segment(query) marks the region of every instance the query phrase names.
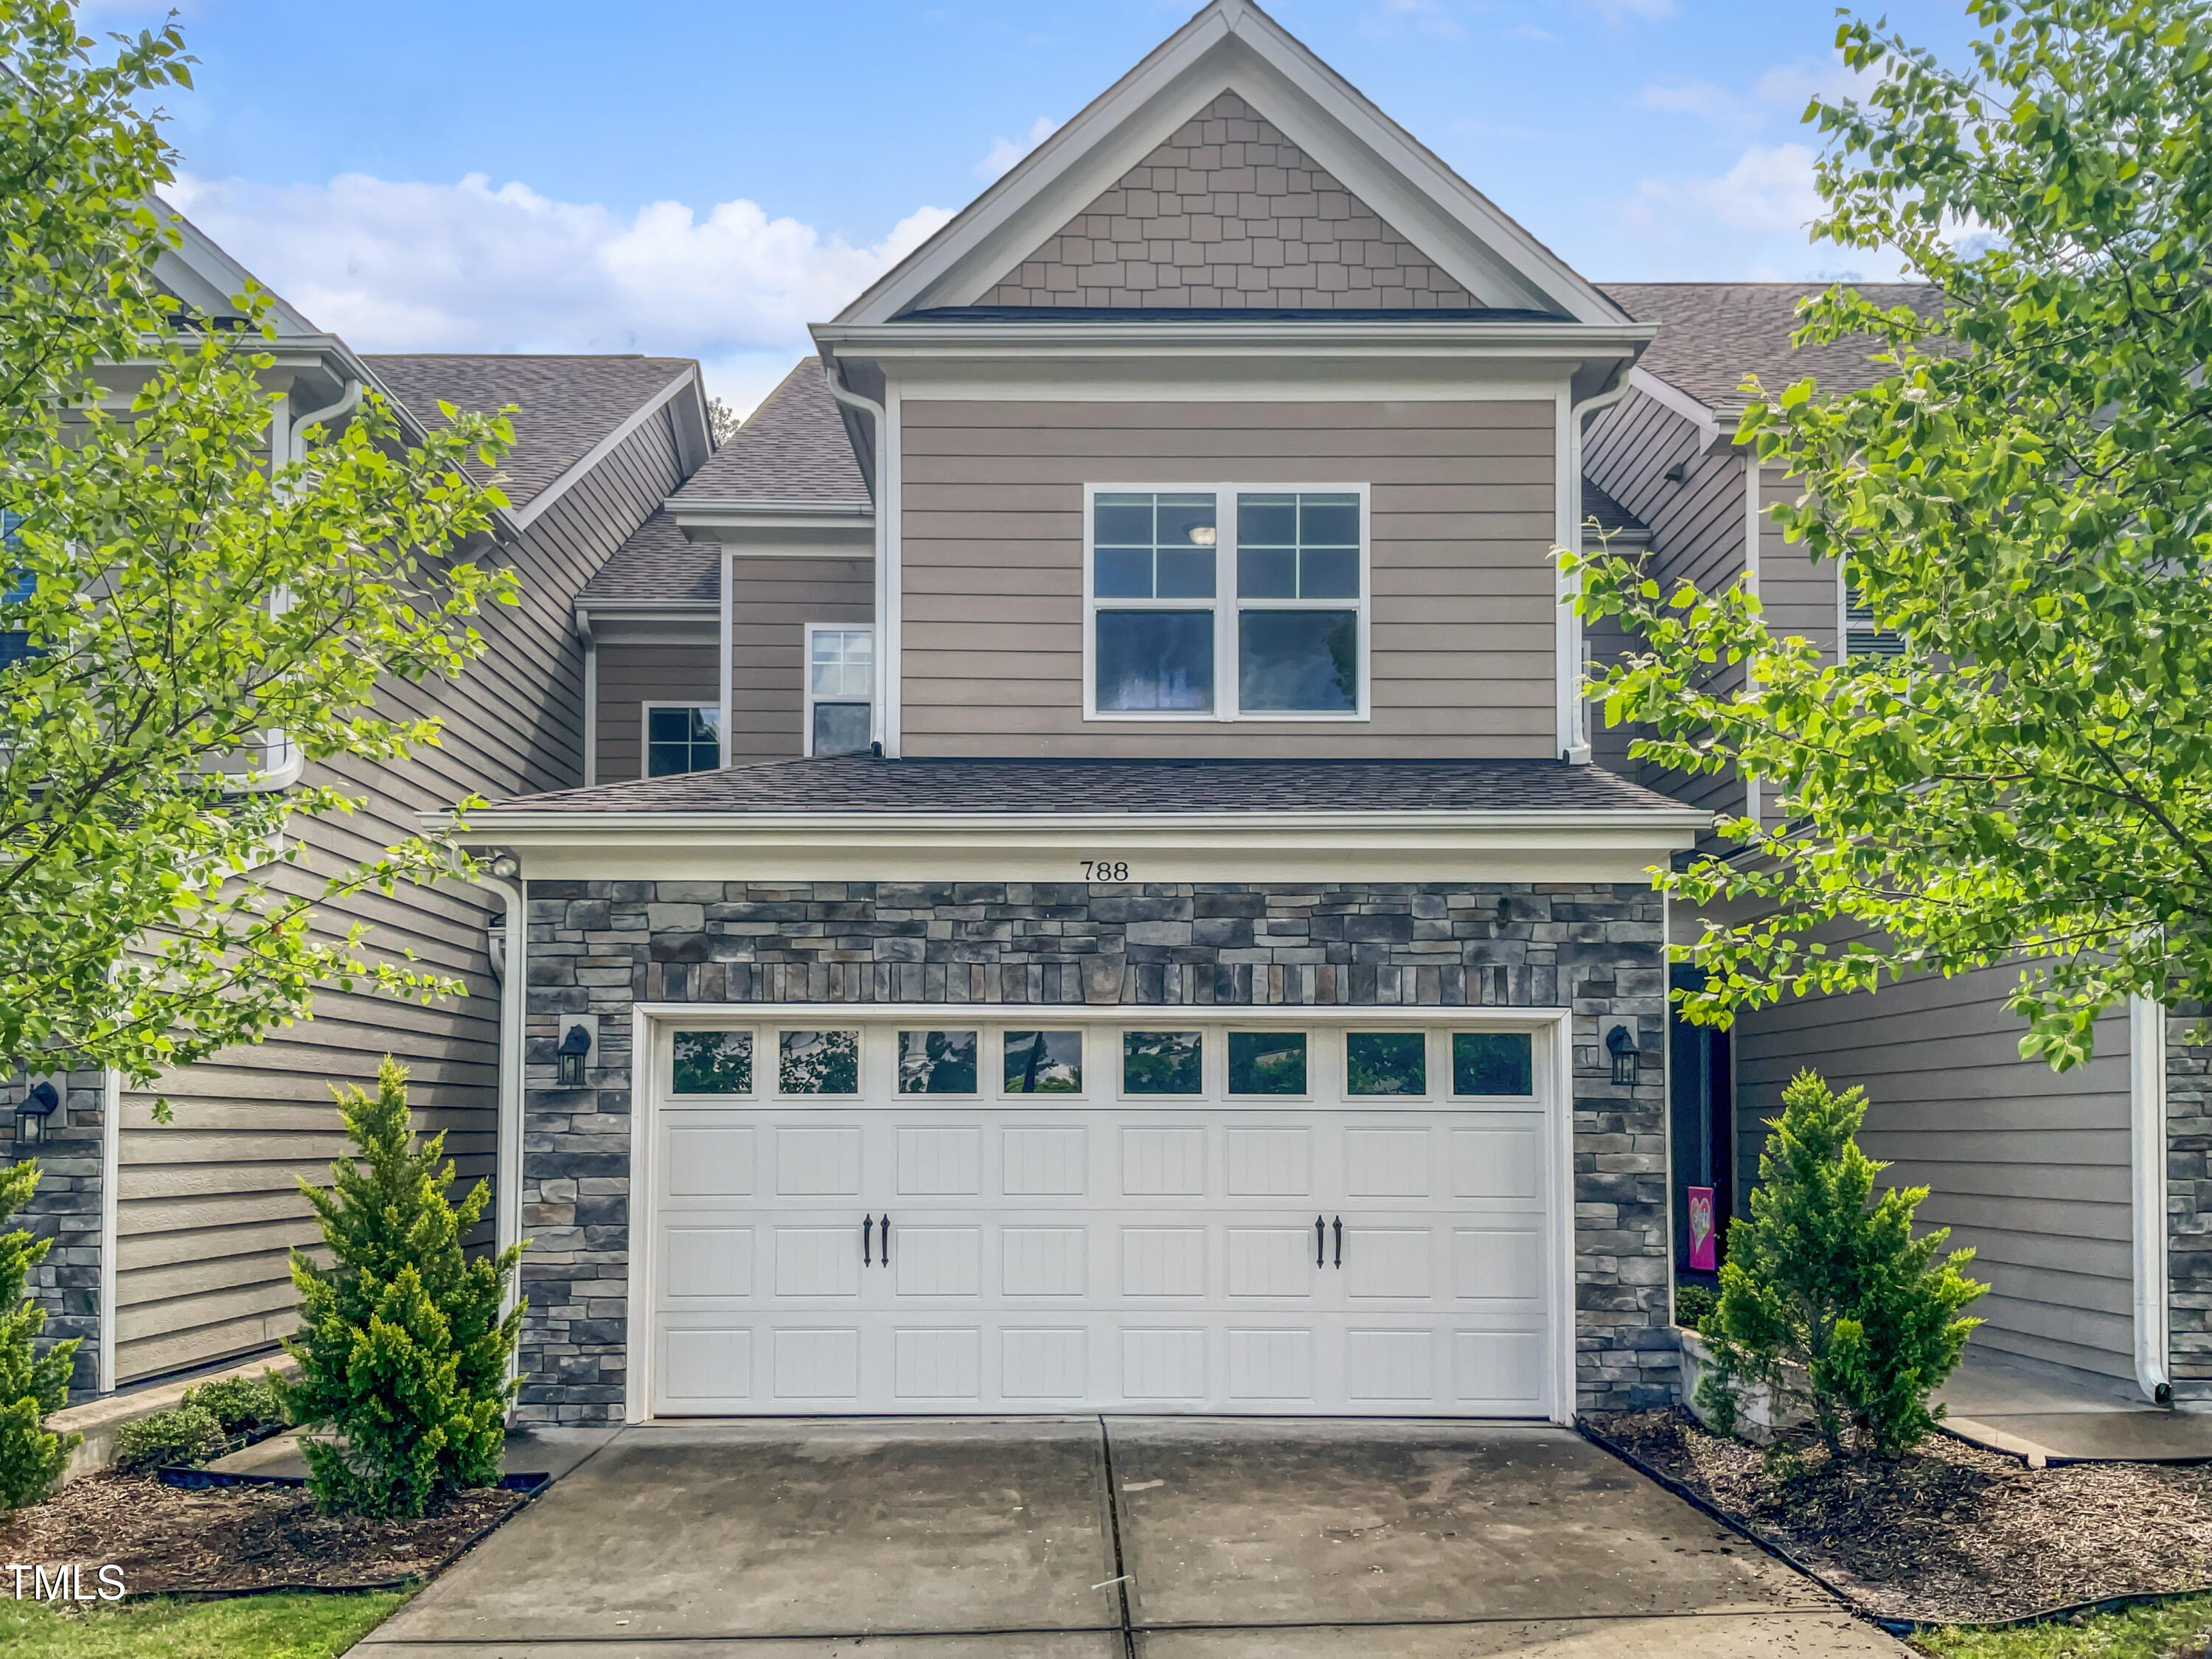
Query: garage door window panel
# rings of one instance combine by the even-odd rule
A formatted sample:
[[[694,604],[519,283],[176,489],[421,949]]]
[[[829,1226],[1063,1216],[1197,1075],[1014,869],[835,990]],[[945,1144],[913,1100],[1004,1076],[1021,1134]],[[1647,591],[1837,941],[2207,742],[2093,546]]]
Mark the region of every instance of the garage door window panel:
[[[1452,1034],[1453,1092],[1461,1097],[1529,1097],[1534,1095],[1534,1037],[1528,1032],[1456,1032]]]
[[[744,1096],[752,1092],[752,1032],[748,1030],[678,1030],[673,1034],[672,1093],[678,1096]]]
[[[1427,1094],[1426,1035],[1421,1031],[1352,1032],[1346,1036],[1346,1093],[1357,1097],[1421,1097]]]
[[[779,1088],[787,1096],[854,1096],[860,1092],[860,1032],[855,1030],[782,1030],[779,1034]]]
[[[1007,1095],[1078,1095],[1083,1091],[1083,1032],[1079,1030],[1010,1030],[1003,1035],[1003,1089]]]
[[[977,1057],[978,1033],[973,1030],[902,1030],[898,1034],[897,1088],[902,1094],[921,1094],[975,1096],[978,1091]]]
[[[1122,1033],[1123,1094],[1129,1096],[1197,1096],[1203,1092],[1203,1035],[1198,1031],[1131,1031]]]
[[[1233,1096],[1305,1097],[1308,1093],[1308,1037],[1304,1031],[1231,1031],[1227,1034],[1228,1092]]]

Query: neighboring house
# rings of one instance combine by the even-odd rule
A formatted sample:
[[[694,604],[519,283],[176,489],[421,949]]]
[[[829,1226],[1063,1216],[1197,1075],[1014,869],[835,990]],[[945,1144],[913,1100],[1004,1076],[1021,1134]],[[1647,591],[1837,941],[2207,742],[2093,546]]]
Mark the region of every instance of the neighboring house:
[[[1791,486],[1733,443],[1742,376],[1863,382],[1863,351],[1789,349],[1799,289],[1756,284],[1594,285],[1559,261],[1252,4],[1215,0],[836,318],[732,441],[711,455],[693,366],[642,358],[357,358],[286,313],[295,416],[374,377],[404,406],[522,404],[499,556],[521,568],[526,601],[447,707],[446,747],[359,781],[376,804],[362,824],[316,830],[327,857],[367,853],[471,789],[485,890],[408,894],[362,913],[469,981],[469,998],[434,1010],[326,996],[313,1023],[173,1081],[174,1128],[77,1093],[55,1170],[57,1326],[101,1336],[100,1387],[256,1351],[289,1318],[283,1250],[312,1235],[293,1185],[342,1148],[327,1083],[368,1078],[387,1048],[414,1065],[422,1119],[498,1189],[491,1243],[527,1238],[520,1417],[545,1424],[748,1413],[1176,1411],[1566,1417],[1674,1397],[1671,1294],[1685,1188],[1740,1202],[1787,1074],[1808,1063],[1875,1092],[1867,1137],[1996,1280],[1982,1344],[2079,1372],[2212,1395],[2208,1091],[2153,1009],[2113,1018],[2086,1075],[2018,1061],[2000,973],[1761,1012],[1716,1035],[1669,1019],[1664,945],[1695,927],[1653,893],[1650,867],[1713,842],[1713,814],[1774,808],[1741,777],[1683,779],[1636,764],[1577,696],[1583,663],[1624,645],[1565,607],[1553,546],[1601,538],[1706,585],[1749,580],[1778,623],[1828,653],[1885,644],[1848,616],[1839,572],[1814,566],[1765,517]],[[200,289],[217,296],[243,275],[195,241]]]
[[[155,1123],[151,1093],[124,1092],[97,1072],[73,1075],[39,1154],[47,1172],[36,1207],[58,1242],[41,1273],[52,1336],[79,1335],[78,1390],[110,1390],[134,1381],[263,1350],[294,1324],[288,1250],[319,1237],[295,1178],[325,1179],[330,1159],[347,1148],[330,1091],[333,1084],[370,1085],[386,1052],[410,1066],[418,1124],[444,1131],[465,1177],[491,1174],[501,1073],[498,967],[488,950],[501,910],[492,893],[453,885],[361,896],[330,913],[331,928],[365,921],[371,951],[412,950],[422,965],[461,977],[470,996],[427,1008],[362,994],[320,993],[312,1019],[159,1080],[175,1121]],[[308,423],[341,424],[367,386],[385,392],[409,434],[440,419],[438,402],[489,410],[514,404],[517,444],[500,475],[508,500],[489,538],[463,556],[512,567],[520,579],[519,605],[490,606],[475,622],[489,647],[459,681],[388,689],[387,707],[443,717],[444,739],[397,763],[310,765],[305,772],[368,799],[349,817],[294,821],[311,854],[300,866],[270,866],[274,884],[300,892],[415,831],[416,814],[474,793],[495,796],[582,783],[585,654],[573,631],[569,599],[707,459],[709,445],[697,368],[687,360],[635,356],[359,356],[277,301],[272,446],[294,454]],[[156,277],[202,315],[227,315],[246,273],[186,223],[183,249],[160,260]]]

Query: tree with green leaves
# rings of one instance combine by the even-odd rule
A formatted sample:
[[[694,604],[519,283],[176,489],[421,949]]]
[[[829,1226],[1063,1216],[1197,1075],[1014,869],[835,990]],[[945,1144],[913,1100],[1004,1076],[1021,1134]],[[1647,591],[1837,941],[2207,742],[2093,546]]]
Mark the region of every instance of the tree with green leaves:
[[[456,1167],[444,1158],[442,1131],[417,1147],[409,1116],[405,1071],[387,1055],[374,1096],[345,1087],[336,1091],[346,1129],[362,1158],[335,1162],[328,1190],[301,1182],[333,1261],[327,1270],[296,1249],[290,1267],[301,1299],[301,1329],[283,1345],[301,1367],[296,1380],[275,1379],[283,1407],[295,1425],[335,1430],[336,1437],[305,1439],[310,1489],[321,1509],[375,1516],[419,1516],[441,1496],[496,1481],[513,1382],[508,1374],[525,1305],[501,1311],[524,1248],[520,1242],[494,1257],[465,1251],[463,1242],[489,1202],[489,1182],[478,1181],[458,1206],[449,1200]]]
[[[1913,1217],[1928,1188],[1890,1188],[1873,1199],[1874,1179],[1887,1166],[1869,1158],[1855,1141],[1868,1105],[1862,1088],[1838,1095],[1808,1070],[1784,1088],[1783,1115],[1773,1121],[1747,1216],[1732,1221],[1717,1303],[1698,1325],[1717,1362],[1700,1385],[1699,1404],[1725,1427],[1735,1419],[1742,1382],[1761,1382],[1784,1407],[1801,1403],[1832,1455],[1850,1450],[1894,1453],[1915,1445],[1936,1424],[1929,1400],[1956,1364],[1977,1320],[1960,1311],[1989,1289],[1962,1273],[1974,1252],[1964,1249],[1942,1255],[1948,1228],[1913,1237]]]
[[[1735,768],[1763,782],[1776,819],[1724,823],[1732,848],[1661,878],[1679,901],[1729,908],[1682,953],[1707,971],[1685,1011],[1707,1023],[1790,994],[1870,989],[1891,976],[2025,963],[2013,1005],[2029,1022],[2021,1048],[2064,1069],[2087,1056],[2097,1013],[2132,994],[2185,1004],[2212,1000],[2212,17],[2201,0],[1973,0],[1972,66],[1954,69],[1877,26],[1847,18],[1837,39],[1848,64],[1874,80],[1863,99],[1814,99],[1806,114],[1827,137],[1815,234],[1850,248],[1887,248],[1941,296],[1932,313],[1881,307],[1837,286],[1802,307],[1801,343],[1864,338],[1881,377],[1863,391],[1757,386],[1738,434],[1804,491],[1778,515],[1788,535],[1844,577],[1902,653],[1826,662],[1802,638],[1777,638],[1747,587],[1663,592],[1632,558],[1566,556],[1585,617],[1620,617],[1639,648],[1594,678],[1609,720],[1644,723],[1635,754],[1689,772]]]
[[[287,824],[359,804],[321,769],[289,786],[280,758],[375,763],[438,739],[439,722],[382,713],[380,685],[459,675],[483,648],[470,619],[484,602],[514,599],[512,577],[464,556],[502,498],[470,472],[495,466],[513,437],[506,419],[445,411],[441,428],[411,445],[374,392],[337,434],[309,429],[305,459],[272,454],[266,295],[236,295],[237,318],[197,315],[155,282],[155,262],[180,235],[154,201],[174,161],[149,97],[191,82],[175,26],[100,44],[80,31],[70,0],[0,0],[0,503],[6,577],[0,599],[0,1070],[41,1066],[64,1051],[139,1084],[301,1016],[319,984],[364,985],[425,998],[456,988],[447,978],[366,957],[361,930],[318,931],[318,908],[350,893],[444,872],[447,855],[417,841],[289,896],[259,877],[304,856]]]
[[[21,1228],[0,1236],[0,1508],[13,1509],[41,1500],[54,1487],[82,1436],[58,1434],[45,1428],[45,1419],[65,1405],[79,1339],[64,1339],[39,1351],[38,1338],[46,1321],[46,1310],[26,1293],[31,1272],[46,1255],[52,1243]],[[40,1172],[34,1158],[7,1166],[0,1174],[0,1215],[15,1215],[27,1207],[38,1185]]]

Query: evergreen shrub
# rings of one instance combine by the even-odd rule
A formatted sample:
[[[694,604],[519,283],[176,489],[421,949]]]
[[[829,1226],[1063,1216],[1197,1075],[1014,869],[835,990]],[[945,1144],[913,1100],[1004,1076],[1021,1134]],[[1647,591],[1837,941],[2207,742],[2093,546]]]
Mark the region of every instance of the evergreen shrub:
[[[46,1312],[26,1294],[31,1271],[47,1255],[52,1240],[34,1238],[27,1230],[19,1229],[0,1236],[0,1507],[10,1510],[40,1500],[51,1492],[82,1437],[57,1434],[44,1428],[46,1417],[65,1406],[79,1339],[59,1340],[39,1352],[37,1339],[46,1322]],[[38,1186],[40,1169],[33,1158],[8,1166],[0,1176],[0,1215],[15,1215],[27,1207]]]
[[[297,1380],[275,1379],[281,1402],[295,1425],[335,1430],[337,1438],[304,1440],[309,1488],[321,1509],[376,1517],[417,1517],[441,1496],[497,1480],[512,1381],[507,1375],[524,1307],[500,1311],[522,1252],[520,1243],[494,1256],[465,1254],[461,1243],[489,1203],[489,1183],[480,1180],[457,1206],[447,1197],[456,1170],[444,1158],[442,1132],[416,1147],[408,1114],[405,1072],[387,1055],[374,1096],[350,1088],[337,1091],[345,1127],[362,1157],[336,1161],[330,1190],[302,1183],[334,1261],[327,1270],[295,1250],[291,1273],[301,1297],[301,1329],[283,1345],[301,1366]]]
[[[1976,1321],[1960,1311],[1990,1288],[1964,1275],[1971,1249],[1942,1255],[1948,1228],[1913,1237],[1913,1217],[1928,1188],[1891,1188],[1873,1198],[1874,1178],[1887,1166],[1869,1158],[1855,1141],[1868,1105],[1862,1088],[1836,1095],[1819,1075],[1802,1071],[1783,1092],[1784,1114],[1773,1122],[1747,1216],[1732,1222],[1717,1305],[1701,1322],[1700,1333],[1715,1351],[1716,1366],[1700,1386],[1698,1403],[1724,1430],[1735,1425],[1742,1382],[1765,1383],[1778,1407],[1801,1403],[1826,1449],[1894,1454],[1917,1443],[1942,1413],[1929,1400],[1956,1364]]]

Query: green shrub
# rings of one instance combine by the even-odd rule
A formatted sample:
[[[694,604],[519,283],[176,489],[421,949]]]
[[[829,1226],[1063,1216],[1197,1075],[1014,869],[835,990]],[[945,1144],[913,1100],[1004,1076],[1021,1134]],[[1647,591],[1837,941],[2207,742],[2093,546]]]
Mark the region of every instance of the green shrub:
[[[1717,1305],[1718,1293],[1709,1286],[1695,1284],[1676,1285],[1674,1296],[1674,1322],[1680,1326],[1701,1334],[1704,1322]]]
[[[520,1302],[502,1319],[499,1310],[522,1253],[519,1243],[493,1258],[465,1255],[459,1240],[479,1220],[489,1199],[489,1183],[479,1181],[457,1207],[446,1196],[456,1177],[439,1133],[416,1150],[408,1114],[404,1071],[386,1056],[374,1097],[349,1088],[337,1091],[346,1130],[365,1160],[334,1163],[330,1191],[301,1183],[335,1261],[327,1271],[295,1249],[291,1273],[301,1297],[301,1330],[283,1345],[301,1366],[297,1381],[276,1380],[280,1400],[295,1425],[334,1428],[339,1438],[303,1442],[310,1488],[319,1507],[374,1516],[419,1516],[435,1497],[497,1480],[511,1384],[507,1372],[524,1311]]]
[[[237,1376],[221,1377],[186,1389],[180,1402],[184,1407],[201,1407],[215,1419],[226,1435],[246,1434],[283,1425],[286,1418],[271,1373],[264,1372],[259,1379]]]
[[[51,1243],[21,1229],[0,1236],[0,1508],[11,1510],[43,1498],[58,1480],[82,1436],[55,1434],[44,1428],[45,1417],[65,1405],[79,1339],[58,1340],[39,1353],[36,1340],[46,1322],[46,1311],[25,1293],[30,1271],[46,1256]],[[23,1211],[36,1190],[40,1173],[35,1158],[9,1166],[0,1176],[0,1216]]]
[[[205,1407],[188,1403],[125,1424],[117,1432],[112,1466],[126,1473],[142,1472],[167,1465],[196,1466],[227,1451],[229,1441],[217,1418]]]
[[[1948,1228],[1912,1237],[1913,1215],[1927,1188],[1889,1189],[1873,1200],[1874,1177],[1887,1166],[1871,1160],[1855,1143],[1868,1103],[1859,1087],[1837,1096],[1818,1075],[1802,1071],[1784,1091],[1784,1113],[1773,1123],[1746,1217],[1733,1221],[1717,1304],[1700,1332],[1716,1350],[1716,1367],[1699,1388],[1699,1403],[1723,1429],[1735,1423],[1741,1381],[1765,1383],[1779,1408],[1802,1404],[1830,1454],[1842,1454],[1847,1433],[1858,1450],[1893,1453],[1915,1444],[1935,1425],[1929,1399],[1955,1366],[1975,1321],[1960,1311],[1987,1291],[1960,1271],[1974,1252],[1962,1249],[1939,1259]]]

